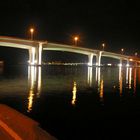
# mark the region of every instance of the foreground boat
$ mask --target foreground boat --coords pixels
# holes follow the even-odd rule
[[[15,110],[11,108],[6,105],[0,104],[0,140],[56,140],[56,138],[52,136],[48,133],[39,127],[39,123],[38,123],[35,121],[22,114]]]

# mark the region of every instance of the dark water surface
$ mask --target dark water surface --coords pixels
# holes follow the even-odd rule
[[[108,67],[94,68],[83,66],[47,66],[39,67],[17,66],[8,66],[10,67],[0,68],[0,103],[6,104],[12,107],[35,120],[39,122],[41,127],[60,140],[71,140],[110,139],[139,139],[140,121],[140,68],[130,68]]]

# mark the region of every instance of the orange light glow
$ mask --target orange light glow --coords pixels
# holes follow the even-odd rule
[[[34,92],[31,88],[29,92],[28,103],[28,108],[27,112],[30,112],[32,110],[33,100]]]
[[[76,47],[77,45],[77,41],[78,43],[79,37],[77,36],[74,37],[75,45]]]
[[[73,40],[78,41],[79,38],[77,36],[73,38],[75,39]]]
[[[71,100],[72,105],[75,105],[76,99],[77,87],[76,81],[75,83],[74,81],[73,88],[72,94],[73,92],[72,102]]]
[[[33,36],[34,30],[33,28],[30,28],[31,38],[31,40],[33,40]]]
[[[134,72],[134,96],[136,93],[136,86],[137,74],[137,69],[135,67]]]
[[[102,46],[105,47],[105,43],[102,43]]]
[[[103,83],[103,79],[102,78],[100,85],[100,96],[99,94],[100,98],[101,103],[103,100],[104,90],[103,85],[104,87]]]
[[[30,32],[33,33],[34,31],[33,27],[32,29],[31,27]]]

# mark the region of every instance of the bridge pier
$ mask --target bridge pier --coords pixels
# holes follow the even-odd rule
[[[93,64],[93,53],[89,55],[88,56],[88,66],[92,66]]]
[[[119,66],[122,66],[122,59],[121,57]]]
[[[35,65],[36,61],[36,48],[35,47],[31,47],[29,50],[29,64],[31,65]]]
[[[92,67],[88,67],[88,73],[87,82],[90,88],[92,85],[92,74],[93,68]]]
[[[138,64],[135,60],[134,64],[135,62],[134,67],[136,67],[138,66]]]
[[[42,63],[42,43],[38,43],[40,44],[36,47],[31,47],[29,50],[29,64],[32,65],[41,65]]]
[[[36,58],[37,62],[36,65],[42,65],[42,43],[39,43],[38,47],[36,49]]]
[[[102,51],[98,51],[100,52],[96,55],[96,66],[101,66],[101,59]]]
[[[31,49],[28,50],[29,56],[28,64],[29,63],[30,64],[32,60],[31,59],[32,55],[31,57]]]
[[[127,67],[129,67],[129,60],[127,60],[126,68]]]

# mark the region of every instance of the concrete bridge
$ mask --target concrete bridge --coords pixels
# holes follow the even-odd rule
[[[32,65],[41,65],[42,63],[42,51],[45,50],[60,51],[64,51],[69,52],[82,54],[88,56],[88,65],[91,66],[93,65],[93,58],[95,55],[96,59],[96,66],[101,66],[101,57],[103,56],[118,59],[120,60],[120,64],[122,63],[122,59],[123,60],[127,61],[127,65],[129,65],[129,61],[133,61],[137,63],[140,63],[140,58],[137,57],[124,55],[110,52],[98,50],[86,48],[81,47],[77,46],[66,45],[62,44],[51,43],[47,41],[28,40],[17,38],[2,36],[0,36],[0,46],[6,47],[10,47],[23,49],[27,49],[29,52],[29,64]]]

